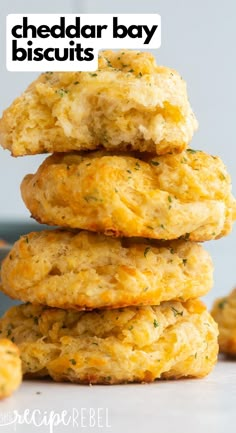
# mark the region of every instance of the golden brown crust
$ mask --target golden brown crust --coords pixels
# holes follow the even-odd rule
[[[219,344],[220,352],[224,353],[229,355],[236,356],[236,289],[234,289],[229,295],[215,300],[211,313],[213,317],[218,324],[219,328]]]
[[[163,244],[159,241],[148,241],[137,239],[115,239],[88,232],[75,233],[66,231],[55,230],[33,233],[22,237],[14,246],[3,263],[1,271],[2,289],[9,296],[24,301],[48,305],[53,307],[82,309],[103,308],[115,308],[123,306],[144,304],[151,305],[157,305],[162,301],[177,299],[185,300],[205,295],[211,288],[213,280],[213,266],[210,256],[200,245],[184,241],[177,241]]]
[[[185,83],[177,72],[169,68],[157,66],[154,57],[149,53],[130,51],[115,52],[106,51],[101,53],[99,60],[99,68],[96,73],[80,72],[63,72],[45,73],[39,76],[20,97],[16,99],[4,113],[0,123],[0,141],[3,147],[9,149],[14,156],[50,152],[66,152],[76,150],[89,150],[103,148],[110,150],[134,150],[145,151],[162,154],[172,151],[180,152],[188,145],[198,125],[188,101]]]
[[[12,343],[9,339],[5,338],[0,339],[0,399],[7,397],[13,393],[19,386],[22,380],[22,372],[20,356],[19,351],[16,345]],[[9,336],[11,328],[9,323],[8,331],[5,333],[5,337]]]
[[[35,174],[26,176],[22,183],[21,189],[23,199],[34,218],[43,223],[65,227],[80,228],[115,236],[142,237],[168,240],[186,236],[192,241],[204,241],[221,237],[228,234],[236,217],[236,203],[231,193],[231,181],[224,165],[220,159],[199,151],[188,150],[180,154],[153,157],[142,154],[111,155],[104,152],[61,154],[54,155],[47,158]]]
[[[3,335],[7,333],[10,323],[12,332],[16,342],[20,346],[24,374],[34,377],[42,377],[48,375],[57,381],[67,381],[83,383],[99,383],[150,382],[158,378],[201,377],[209,373],[216,362],[218,349],[217,339],[218,331],[215,323],[201,302],[197,300],[183,302],[165,302],[157,307],[131,307],[115,310],[95,310],[91,312],[78,312],[67,310],[52,309],[28,304],[11,308],[0,321],[0,329]]]

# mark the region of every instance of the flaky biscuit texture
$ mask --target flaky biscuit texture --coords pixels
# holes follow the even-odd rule
[[[123,154],[113,155],[102,152],[62,154],[53,155],[46,159],[35,174],[26,176],[21,186],[23,200],[34,218],[42,223],[67,227],[84,229],[104,233],[108,235],[130,237],[141,237],[170,240],[183,236],[192,241],[205,241],[225,236],[231,231],[233,222],[236,218],[236,202],[231,193],[231,181],[223,162],[218,158],[199,151],[189,149],[179,154],[170,154],[157,157],[141,154]]]
[[[185,300],[204,295],[211,289],[213,282],[213,266],[209,254],[198,244],[184,241],[164,242],[130,238],[124,239],[107,237],[103,235],[83,231],[79,233],[65,230],[54,230],[33,233],[23,236],[16,243],[3,263],[1,271],[2,289],[7,295],[23,301],[43,304],[53,307],[82,309],[105,308],[115,308],[124,306],[145,304],[150,305],[157,305],[162,301],[177,299]]]
[[[172,151],[180,152],[188,145],[197,127],[197,122],[188,101],[185,83],[177,72],[169,68],[156,65],[155,58],[149,53],[133,51],[121,51],[117,52],[105,51],[99,56],[99,69],[95,72],[50,72],[42,74],[28,88],[3,114],[0,124],[0,141],[3,147],[9,149],[14,156],[35,154],[49,152],[66,152],[76,150],[91,150],[102,148],[113,151],[122,150],[133,150],[144,151],[162,154]]]
[[[11,308],[0,321],[0,330],[4,336],[10,326],[16,342],[20,346],[24,374],[33,377],[43,377],[49,375],[56,381],[67,381],[83,383],[99,383],[150,382],[158,378],[203,377],[211,371],[216,361],[218,349],[217,338],[218,332],[216,324],[201,302],[197,300],[183,302],[165,302],[157,307],[130,307],[112,310],[94,310],[90,312],[75,312],[70,310],[52,309],[43,306],[23,305]]]

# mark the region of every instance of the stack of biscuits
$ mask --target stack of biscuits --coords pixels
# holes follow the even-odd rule
[[[150,382],[159,378],[202,377],[211,371],[216,361],[218,349],[216,324],[199,298],[211,289],[213,282],[213,265],[209,255],[198,242],[219,238],[229,233],[236,218],[236,203],[231,193],[231,180],[220,158],[187,147],[198,124],[188,102],[185,83],[177,72],[169,68],[157,66],[152,54],[133,51],[105,52],[99,56],[99,69],[95,72],[48,72],[41,75],[4,113],[0,123],[1,144],[16,156],[51,153],[35,174],[25,176],[21,186],[22,197],[33,218],[42,223],[60,228],[24,235],[15,244],[2,265],[1,276],[2,290],[11,297],[27,303],[9,309],[0,322],[1,336],[11,338],[20,348],[24,376],[33,377],[51,376],[54,380],[84,383],[97,383]]]

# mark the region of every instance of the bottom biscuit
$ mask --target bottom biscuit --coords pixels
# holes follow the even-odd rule
[[[214,303],[212,311],[212,315],[218,324],[219,328],[219,348],[221,353],[224,353],[232,356],[236,356],[236,289],[234,289],[229,295],[218,299]]]
[[[0,342],[0,399],[4,398],[12,394],[19,386],[22,380],[22,375],[21,362],[18,349],[15,344],[11,341],[7,339],[1,339]],[[7,334],[9,335],[10,331],[10,327]]]
[[[127,382],[151,382],[159,378],[201,377],[207,375],[212,369],[217,359],[218,347],[217,339],[218,333],[217,326],[203,304],[198,300],[192,300],[184,303],[176,302],[163,302],[160,306],[132,307],[105,311],[97,310],[90,312],[79,312],[26,304],[11,308],[0,321],[0,331],[4,337],[11,329],[11,336],[20,348],[23,365],[23,371],[26,376],[33,377],[51,376],[55,381],[68,381],[80,383],[90,383],[111,384]]]

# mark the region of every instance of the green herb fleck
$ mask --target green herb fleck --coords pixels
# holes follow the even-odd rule
[[[69,360],[72,365],[76,365],[76,360],[75,359],[71,359]]]
[[[146,247],[144,251],[144,257],[146,258],[147,255],[151,248],[152,247]]]
[[[178,310],[173,307],[171,307],[171,309],[173,312],[175,317],[179,316],[183,316],[183,311],[179,312]]]
[[[79,84],[79,81],[75,81],[74,84],[75,85]]]
[[[183,264],[186,265],[187,261],[187,259],[183,259]]]
[[[156,161],[152,160],[150,162],[151,165],[156,166],[160,165],[160,163]]]
[[[218,304],[218,308],[222,310],[224,309],[226,302],[227,304],[227,299],[225,298],[226,299],[222,299]]]
[[[84,200],[89,203],[89,202],[93,201],[97,201],[99,200],[95,197],[90,195],[86,196],[84,196]]]
[[[196,360],[197,356],[197,351],[194,356]]]
[[[92,77],[95,77],[99,74],[95,73],[90,73],[91,78]]]
[[[129,170],[125,170],[130,174],[132,174],[132,171],[128,169]]]
[[[194,154],[198,152],[197,150],[191,149],[187,149],[187,152],[191,153],[189,154]]]
[[[173,248],[170,248],[170,253],[172,254],[176,253],[175,252]]]
[[[156,328],[160,325],[159,324],[155,318],[153,322],[154,328]]]
[[[111,68],[112,64],[111,66],[111,61],[107,58],[105,58],[107,62],[108,66],[110,66]]]
[[[58,89],[54,92],[57,94],[61,97],[65,96],[64,95],[68,93],[68,90],[62,89]]]
[[[131,329],[132,331],[134,327],[133,326],[133,325],[132,325],[127,329],[131,331]]]
[[[169,194],[168,199],[168,200],[171,204],[172,201],[172,198]]]

